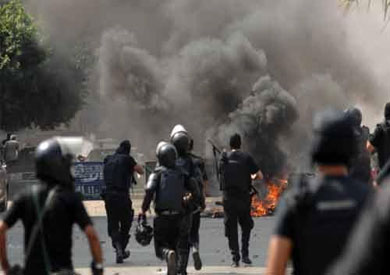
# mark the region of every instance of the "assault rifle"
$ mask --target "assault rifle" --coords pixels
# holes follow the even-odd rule
[[[219,166],[219,159],[221,158],[221,154],[224,153],[211,139],[208,139],[208,142],[211,144],[213,152],[215,166],[217,179],[220,184],[221,190],[224,188],[222,188],[224,185],[224,179],[222,174],[221,176],[221,170]],[[259,194],[257,190],[254,186],[255,185],[251,184],[251,189],[250,193],[251,197],[256,196],[254,195],[258,196]]]

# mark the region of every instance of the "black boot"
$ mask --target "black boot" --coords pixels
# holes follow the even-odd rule
[[[244,230],[242,234],[242,247],[241,252],[242,258],[242,262],[247,265],[251,265],[252,263],[251,259],[249,257],[249,248],[250,234],[250,230]]]
[[[178,269],[177,267],[178,274],[183,275],[187,275],[187,269],[188,261],[189,251],[185,250],[179,250],[178,259]]]
[[[239,261],[240,263],[240,256],[238,252],[232,252],[232,262],[231,266],[234,267],[238,267],[240,266]]]
[[[117,242],[115,243],[116,259],[116,263],[123,263],[124,256],[124,252],[120,243],[121,242]]]
[[[199,252],[197,249],[196,251],[194,251],[192,255],[193,257],[194,262],[194,266],[195,270],[201,270],[202,268],[202,263]]]
[[[129,258],[131,254],[129,250],[125,250],[123,253],[123,259],[125,259]]]
[[[129,258],[131,253],[130,252],[129,250],[126,250],[127,244],[128,246],[129,240],[131,235],[129,234],[121,234],[121,245],[123,252],[123,259],[125,259]]]
[[[174,250],[164,249],[163,254],[163,255],[165,258],[167,265],[167,275],[176,275],[177,273],[177,264],[176,253]]]
[[[247,265],[252,265],[252,262],[248,255],[246,255],[242,257],[242,262]]]

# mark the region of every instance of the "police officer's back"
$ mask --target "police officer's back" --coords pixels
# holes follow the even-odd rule
[[[295,183],[292,190],[287,193],[278,208],[276,228],[270,243],[267,268],[267,274],[284,274],[287,261],[291,256],[293,263],[294,274],[314,274],[319,275],[324,274],[331,263],[339,256],[354,225],[369,193],[369,186],[348,176],[348,163],[356,152],[356,141],[352,127],[341,112],[330,111],[318,116],[319,120],[315,121],[314,130],[314,140],[312,146],[312,160],[316,166],[318,175],[313,179],[303,177]]]
[[[348,244],[342,255],[334,265],[328,274],[337,275],[351,274],[356,275],[363,275],[367,274],[374,275],[380,275],[389,274],[389,269],[388,256],[390,252],[390,182],[388,177],[382,185],[380,191],[375,194],[373,199],[368,202],[348,242]]]
[[[141,215],[145,215],[150,206],[152,199],[155,198],[155,208],[156,216],[154,220],[154,228],[155,248],[156,256],[162,260],[166,260],[168,268],[168,275],[176,275],[176,263],[177,247],[179,239],[182,221],[186,212],[184,199],[186,190],[190,190],[195,200],[199,198],[200,194],[196,182],[189,177],[184,171],[176,166],[177,153],[174,146],[165,142],[161,142],[158,146],[156,152],[159,161],[159,165],[149,177],[146,188],[146,194],[142,206],[142,211]]]
[[[198,182],[198,187],[201,183],[201,173],[199,169],[195,164],[192,158],[189,153],[190,143],[190,138],[188,133],[185,128],[181,125],[176,125],[173,129],[170,136],[170,140],[177,150],[178,156],[176,163],[176,166],[189,176],[189,177]],[[178,247],[179,247],[178,256],[178,273],[183,275],[187,274],[187,269],[188,261],[190,250],[190,233],[192,226],[193,211],[199,207],[202,203],[200,196],[198,199],[193,201],[192,207],[187,208],[185,216],[183,217],[181,230],[180,231],[180,237]]]
[[[235,133],[230,139],[230,146],[232,150],[229,153],[223,152],[220,163],[221,175],[221,188],[223,192],[223,197],[225,234],[228,240],[232,256],[232,266],[238,267],[241,259],[246,264],[252,264],[249,255],[249,247],[250,233],[254,225],[253,219],[250,214],[251,199],[250,192],[251,194],[252,175],[256,175],[257,180],[263,177],[259,168],[252,157],[248,153],[240,151],[241,145],[241,136]],[[242,231],[241,255],[238,240],[238,224],[240,224]]]
[[[130,141],[123,140],[114,155],[107,156],[104,161],[104,180],[106,189],[103,194],[107,216],[108,228],[108,233],[112,240],[112,246],[114,247],[116,254],[116,262],[121,263],[130,256],[130,251],[126,251],[130,236],[129,232],[133,221],[133,215],[132,202],[129,195],[129,191],[132,181],[134,172],[141,174],[143,174],[143,168],[130,156],[131,146]]]
[[[71,257],[72,239],[72,232],[73,224],[77,224],[87,236],[94,258],[93,267],[95,274],[102,274],[102,255],[99,242],[91,221],[82,203],[80,195],[74,192],[74,184],[70,169],[72,160],[67,149],[66,144],[62,144],[59,139],[52,139],[43,142],[37,147],[35,159],[36,165],[37,178],[41,180],[40,184],[32,187],[32,189],[23,193],[16,199],[4,218],[0,226],[0,249],[5,249],[5,240],[4,235],[6,230],[14,225],[18,220],[22,220],[25,231],[24,245],[25,261],[25,267],[24,274],[47,274],[66,270],[70,272],[73,268]],[[1,253],[3,270],[8,271],[9,267],[7,259],[2,258],[7,254]]]

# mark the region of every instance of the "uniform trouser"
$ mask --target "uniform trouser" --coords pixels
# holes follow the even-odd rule
[[[186,270],[187,268],[190,249],[190,234],[192,223],[192,218],[193,214],[191,213],[186,213],[183,217],[180,228],[178,246],[178,272],[181,274],[186,274]]]
[[[370,183],[371,179],[371,160],[368,152],[362,152],[355,158],[352,161],[350,169],[350,173],[351,177],[364,183]]]
[[[129,241],[130,236],[129,232],[132,224],[134,212],[132,208],[132,202],[127,194],[117,193],[107,193],[105,196],[105,206],[107,215],[108,229],[108,233],[112,240],[112,244],[114,248],[116,248],[116,244],[120,243],[122,249],[125,249]]]
[[[190,246],[195,248],[198,249],[199,247],[199,235],[200,223],[201,219],[200,212],[197,212],[193,214],[192,219],[192,224],[190,232]]]
[[[157,215],[154,219],[154,241],[155,251],[156,255],[159,259],[164,260],[166,256],[166,254],[169,250],[173,250],[177,251],[178,244],[181,225],[182,220],[183,216],[181,215]]]
[[[250,233],[254,225],[253,219],[250,214],[250,198],[249,196],[246,198],[232,198],[224,199],[223,203],[224,207],[224,215],[225,235],[228,239],[229,246],[234,260],[238,260],[240,259],[238,235],[238,224],[240,224],[242,233],[241,240],[241,246],[242,244],[241,253],[243,257],[249,256],[249,247]]]

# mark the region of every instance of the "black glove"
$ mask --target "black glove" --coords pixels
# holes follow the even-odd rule
[[[147,219],[146,214],[140,213],[138,217],[138,222],[139,224],[143,223],[141,224],[146,224]]]
[[[103,275],[103,270],[104,272],[103,265],[100,263],[98,264],[93,261],[91,264],[91,268],[92,272],[93,275]]]

